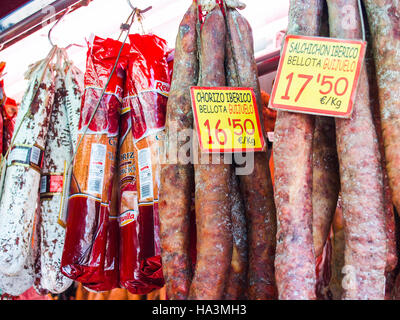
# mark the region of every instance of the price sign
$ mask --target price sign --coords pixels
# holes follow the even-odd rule
[[[355,40],[345,40],[330,38],[287,35],[285,41],[269,106],[274,109],[280,109],[289,111],[348,118],[351,114],[353,105],[356,95],[358,81],[366,49],[366,42]]]
[[[260,151],[264,150],[265,142],[262,134],[259,116],[256,105],[256,101],[254,92],[252,88],[214,87],[191,87],[192,106],[193,110],[195,123],[200,146],[203,152],[229,152]]]

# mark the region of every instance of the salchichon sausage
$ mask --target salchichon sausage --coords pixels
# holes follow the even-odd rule
[[[345,252],[343,273],[345,273],[342,283],[344,290],[343,299],[384,299],[385,293],[385,273],[387,246],[386,241],[383,189],[383,180],[377,135],[375,131],[370,105],[367,73],[365,64],[361,70],[358,89],[351,117],[347,119],[336,119],[336,138],[339,161],[345,237]],[[328,0],[330,31],[330,36],[345,39],[361,39],[361,26],[357,0]],[[343,23],[343,16],[346,16],[346,20],[352,23]]]
[[[73,65],[71,61],[65,60],[67,61],[68,69],[65,76],[65,84],[66,92],[65,103],[67,112],[69,128],[71,139],[72,146],[74,151],[77,145],[77,141],[79,121],[81,105],[81,97],[84,90],[83,87],[83,74],[77,67]]]
[[[386,279],[392,278],[398,273],[394,270],[398,262],[396,238],[395,214],[392,198],[392,192],[390,188],[388,175],[387,173],[383,138],[382,135],[382,128],[380,112],[379,92],[376,75],[376,69],[371,50],[368,50],[366,54],[365,61],[367,69],[369,84],[369,88],[370,102],[375,129],[378,138],[383,178],[384,198],[384,207],[386,223],[385,228],[387,239],[387,250],[386,273]],[[390,285],[388,280],[386,283],[386,287],[387,295]]]
[[[55,53],[55,47],[47,58],[32,66],[28,73],[31,82],[21,104],[16,121],[16,128],[20,127],[19,133],[15,134],[12,149],[7,158],[7,166],[3,192],[1,196],[0,213],[0,272],[7,275],[16,275],[23,269],[31,250],[31,240],[33,232],[35,212],[37,203],[35,202],[39,191],[40,174],[49,122],[54,96],[54,69],[48,64]]]
[[[276,280],[280,299],[316,299],[315,291],[316,285],[315,260],[312,227],[312,153],[314,122],[314,116],[282,111],[278,111],[275,127],[273,151],[274,155],[274,193],[277,212],[277,241],[275,261],[276,274]],[[322,12],[322,0],[290,0],[288,34],[293,34],[313,36],[318,36],[320,29],[320,19]]]
[[[313,138],[313,192],[312,196],[313,212],[313,235],[315,254],[317,259],[321,256],[330,230],[333,218],[337,205],[339,191],[340,187],[339,168],[336,146],[335,125],[334,117],[317,116],[315,119],[315,126]],[[323,14],[321,18],[320,36],[324,37],[329,37],[328,9],[325,1],[323,7]],[[319,286],[317,280],[317,287]]]
[[[396,252],[395,228],[393,202],[399,212],[400,206],[399,190],[400,165],[396,164],[396,160],[399,156],[399,146],[400,128],[398,120],[400,118],[399,103],[399,97],[394,93],[399,92],[398,88],[400,71],[399,65],[400,61],[396,53],[400,48],[399,9],[399,1],[364,1],[367,13],[373,51],[372,58],[375,61],[368,61],[367,68],[369,67],[368,73],[371,87],[370,90],[371,98],[374,99],[374,105],[372,106],[382,159],[384,186],[384,197],[386,221],[386,231],[388,239],[388,253],[386,271],[391,272],[396,267],[398,258]],[[384,28],[388,33],[383,33]]]
[[[399,25],[400,8],[400,4],[398,0],[363,0],[366,10],[372,36],[372,41],[376,68],[379,93],[381,121],[386,161],[386,166],[394,204],[398,212],[400,212],[400,109],[400,98],[399,94],[400,78],[400,57],[398,53],[400,49],[400,29]]]
[[[2,292],[14,296],[18,296],[20,295],[30,288],[31,288],[34,283],[35,277],[35,272],[33,267],[34,261],[34,257],[32,256],[32,252],[31,250],[27,258],[26,263],[20,271],[16,274],[12,276],[6,275],[0,273],[0,288]]]
[[[342,271],[344,264],[344,260],[345,242],[343,220],[342,204],[341,195],[339,195],[338,200],[336,211],[333,218],[332,225],[332,229],[333,233],[331,239],[332,248],[331,263],[331,275],[329,285],[329,290],[332,296],[332,300],[341,300],[343,292],[342,283],[343,276]]]
[[[72,146],[67,114],[66,103],[66,90],[62,72],[59,70],[56,75],[55,82],[55,94],[48,132],[43,167],[40,184],[40,198],[41,210],[39,211],[40,219],[39,230],[36,231],[40,234],[39,241],[40,251],[41,287],[46,290],[54,294],[62,293],[72,284],[72,280],[67,278],[62,274],[60,269],[65,235],[65,228],[60,225],[58,221],[62,197],[63,184],[65,167],[72,157]]]
[[[231,172],[231,165],[224,163],[224,156],[219,154],[215,155],[202,154],[199,163],[194,164],[195,172],[195,199],[197,242],[197,256],[194,274],[189,293],[189,299],[198,300],[222,300],[225,286],[231,262],[233,242],[231,228],[231,208],[229,196],[229,183]],[[225,56],[225,42],[226,32],[224,16],[218,5],[214,5],[215,1],[208,1],[209,10],[203,5],[203,9],[208,12],[201,30],[200,49],[200,75],[199,86],[218,87],[225,85],[225,70],[224,66]]]
[[[177,157],[178,151],[188,140],[177,142],[179,132],[185,133],[193,128],[193,116],[191,107],[190,86],[196,85],[198,80],[197,37],[196,29],[197,13],[197,5],[194,0],[183,18],[180,24],[175,47],[173,76],[167,106],[166,133],[166,142],[165,146],[166,154],[165,162],[161,167],[159,201],[160,235],[163,272],[166,284],[167,297],[172,300],[179,300],[187,298],[191,281],[192,271],[189,255],[189,235],[191,196],[194,185],[193,165],[190,161],[186,163]]]
[[[315,118],[315,126],[313,140],[313,191],[312,195],[313,217],[313,235],[315,252],[316,258],[321,255],[329,233],[334,213],[336,209],[340,185],[338,161],[335,136],[335,122],[333,118],[320,116]]]
[[[224,300],[242,300],[246,298],[248,258],[247,227],[244,205],[240,189],[238,177],[236,175],[233,169],[231,173],[230,186],[231,218],[232,227],[233,245],[232,258],[228,278],[226,284],[224,295]]]
[[[268,156],[266,151],[254,153],[254,170],[249,174],[240,176],[240,186],[243,197],[248,226],[248,248],[249,252],[248,281],[248,298],[254,300],[274,299],[277,295],[274,272],[274,260],[276,240],[276,214],[273,195],[273,188],[268,163]],[[227,1],[228,10],[226,12],[227,27],[229,39],[227,40],[228,46],[227,54],[229,58],[229,46],[232,51],[234,68],[227,66],[227,81],[229,85],[245,87],[250,87],[254,89],[260,119],[262,119],[262,104],[260,88],[257,72],[257,67],[254,55],[252,29],[247,20],[235,9],[235,5]]]

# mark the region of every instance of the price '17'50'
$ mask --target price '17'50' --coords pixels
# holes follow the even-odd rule
[[[330,76],[318,74],[316,81],[322,86],[318,93],[323,95],[327,95],[333,92],[338,96],[343,96],[347,92],[349,84],[348,79],[344,77],[337,78],[336,81],[334,76]],[[309,84],[314,78],[314,75],[298,74],[296,77],[303,81],[303,83],[295,98],[294,102],[298,102],[304,91]],[[295,73],[291,72],[286,78],[288,81],[285,94],[280,98],[286,100],[291,100],[290,91]]]
[[[228,118],[228,124],[233,130],[233,134],[240,136],[246,135],[250,136],[255,134],[255,125],[251,119],[244,119],[246,120],[238,119],[234,119]],[[216,123],[214,130],[211,129],[210,121],[206,120],[203,125],[207,128],[208,134],[208,144],[214,144],[214,140],[212,136],[212,132],[213,131],[215,139],[219,145],[224,145],[228,142],[228,137],[226,131],[220,128],[221,120],[219,119]]]

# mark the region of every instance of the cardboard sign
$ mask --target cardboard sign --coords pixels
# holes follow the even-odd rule
[[[356,95],[358,82],[366,48],[366,42],[357,40],[345,40],[330,38],[287,35],[285,41],[269,106],[273,109],[279,109],[289,111],[346,118],[350,116]]]
[[[202,152],[237,152],[260,151],[264,150],[265,143],[261,128],[259,116],[257,109],[255,95],[252,88],[217,87],[191,87],[192,106],[197,133]]]

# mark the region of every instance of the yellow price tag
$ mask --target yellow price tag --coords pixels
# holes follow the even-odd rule
[[[356,95],[358,82],[366,48],[366,42],[359,40],[346,40],[330,38],[287,35],[285,41],[269,106],[274,109],[280,109],[289,111],[348,118],[351,114]]]
[[[252,88],[214,87],[191,87],[192,106],[193,110],[195,123],[200,146],[202,152],[227,152],[260,151],[264,150],[265,143],[263,135],[261,131],[261,126],[256,104],[255,94]]]

